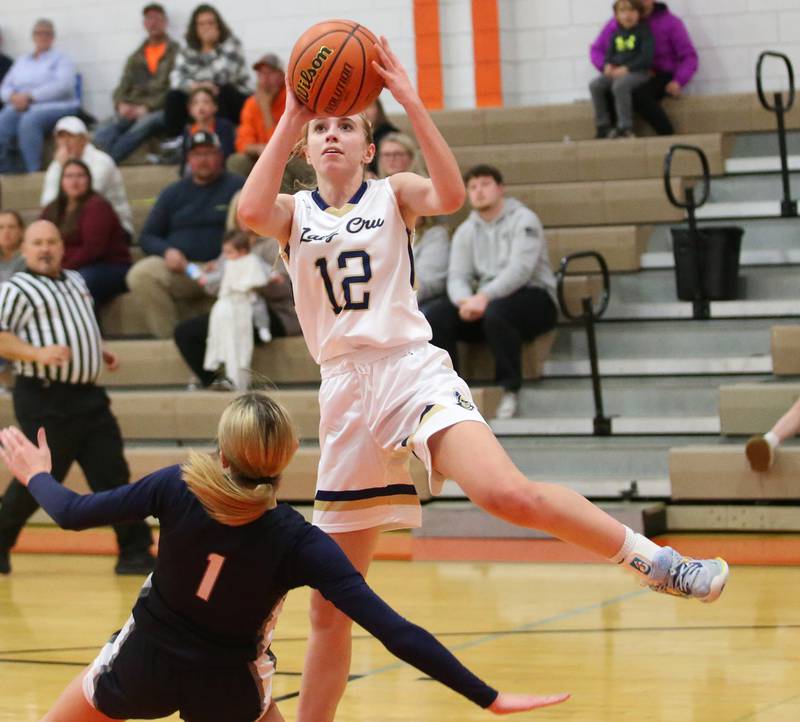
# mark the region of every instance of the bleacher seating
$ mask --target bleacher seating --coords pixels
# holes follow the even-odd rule
[[[629,140],[595,141],[591,107],[588,101],[543,107],[440,111],[433,118],[456,153],[461,168],[490,161],[503,170],[510,194],[530,206],[542,218],[554,269],[565,254],[586,250],[600,250],[614,273],[637,274],[654,224],[682,221],[684,215],[666,202],[661,176],[666,148],[677,141],[701,146],[707,154],[713,175],[723,175],[735,133],[774,130],[776,118],[762,109],[754,93],[719,96],[688,96],[665,103],[680,135],[668,138],[648,136]],[[231,396],[225,393],[185,390],[191,376],[172,342],[147,339],[141,309],[125,294],[103,309],[101,321],[110,346],[123,362],[118,373],[103,373],[102,382],[110,387],[114,407],[128,442],[127,455],[134,478],[162,464],[181,462],[191,444],[207,449],[220,411]],[[746,466],[741,444],[676,448],[669,453],[673,500],[796,498],[800,466],[800,450],[781,449],[775,469],[766,476],[752,474]],[[316,397],[319,372],[300,337],[278,339],[255,350],[254,368],[261,381],[278,386],[277,396],[290,407],[304,444],[284,477],[282,497],[294,501],[312,500],[318,449],[316,443],[318,416]],[[762,383],[721,389],[720,412],[723,434],[746,434],[765,431],[800,393],[800,386]],[[174,167],[125,165],[122,169],[138,232],[160,189],[177,178]],[[773,367],[776,375],[800,374],[800,327],[780,326],[772,331]],[[3,204],[23,210],[26,219],[36,215],[43,174],[33,174],[3,181]],[[582,296],[597,298],[601,288],[591,262],[584,263],[564,283],[570,312],[579,314]],[[464,375],[472,381],[492,382],[493,366],[486,346],[463,345],[461,356]],[[557,335],[555,331],[525,346],[522,369],[527,380],[539,379]],[[684,181],[698,174],[697,161],[677,158],[673,169],[677,194]],[[479,405],[491,417],[499,390],[479,387],[475,392]],[[11,421],[10,398],[0,396],[0,421]],[[787,115],[787,128],[800,129],[800,106]],[[182,309],[185,317],[208,309],[210,301]],[[85,488],[79,471],[73,468],[69,483],[76,488]],[[415,479],[424,494],[424,473],[415,465]],[[407,129],[407,118],[393,117],[394,124]],[[450,220],[453,225],[465,217],[466,208]]]
[[[771,335],[771,348],[773,368],[773,373],[777,376],[783,376],[800,375],[800,326],[777,326],[772,328]]]

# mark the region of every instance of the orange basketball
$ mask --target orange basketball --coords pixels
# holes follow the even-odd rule
[[[368,29],[356,22],[348,20],[330,20],[313,25],[294,44],[289,63],[289,74],[292,89],[300,101],[316,114],[323,116],[344,116],[360,113],[377,98],[384,86],[383,80],[370,63],[379,59],[374,47],[377,38]]]

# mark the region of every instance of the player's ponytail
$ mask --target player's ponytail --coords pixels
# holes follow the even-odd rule
[[[220,454],[207,454],[192,452],[188,460],[182,467],[183,478],[210,516],[221,523],[233,526],[243,525],[255,520],[272,506],[280,475],[291,459],[298,445],[296,434],[289,415],[283,407],[264,394],[251,392],[238,397],[223,411],[218,427],[218,443]],[[223,467],[221,456],[229,466]]]

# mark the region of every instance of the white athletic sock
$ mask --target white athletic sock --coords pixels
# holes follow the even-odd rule
[[[764,438],[767,442],[772,450],[775,450],[779,445],[779,440],[776,434],[772,430],[764,435]]]
[[[625,526],[626,534],[624,543],[618,552],[610,560],[616,563],[624,565],[643,577],[648,577],[652,566],[652,560],[661,547],[640,534]]]

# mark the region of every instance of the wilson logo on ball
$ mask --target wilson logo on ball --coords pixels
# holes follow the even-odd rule
[[[326,60],[335,52],[330,48],[322,45],[316,55],[311,62],[309,67],[301,70],[298,81],[295,87],[295,93],[302,102],[308,102],[309,98],[309,93],[320,70],[324,65]]]

